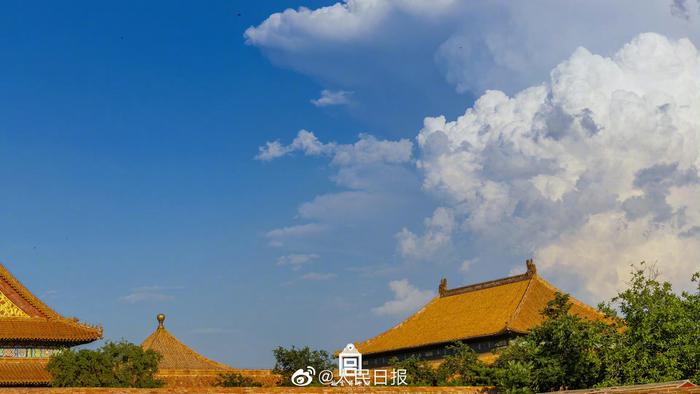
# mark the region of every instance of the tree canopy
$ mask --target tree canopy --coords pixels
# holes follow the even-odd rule
[[[52,386],[57,387],[125,387],[150,388],[162,386],[162,382],[154,378],[161,356],[153,350],[144,351],[140,346],[126,342],[108,342],[98,350],[73,350],[67,349],[52,357],[49,362],[47,368],[52,376]]]
[[[328,369],[332,370],[334,366],[333,360],[330,354],[324,350],[311,350],[308,346],[301,348],[297,348],[293,346],[290,348],[284,348],[280,346],[273,350],[273,353],[276,361],[273,372],[282,376],[282,385],[291,385],[291,377],[293,373],[299,369],[305,369],[309,366],[313,367],[317,373],[323,370]]]
[[[506,392],[535,392],[607,386],[651,383],[685,379],[700,380],[700,287],[694,292],[675,293],[670,283],[658,281],[658,272],[644,263],[633,269],[629,286],[608,302],[600,305],[599,309],[607,316],[607,320],[594,322],[569,314],[569,295],[558,294],[542,312],[546,319],[526,336],[516,340],[503,351],[495,365],[498,385]],[[696,273],[691,278],[697,286],[699,277]]]
[[[646,264],[633,268],[629,286],[608,302],[599,305],[602,319],[595,321],[588,320],[570,313],[571,304],[569,295],[558,293],[541,312],[546,319],[524,336],[516,339],[498,353],[499,357],[493,365],[484,365],[468,345],[458,342],[438,368],[416,358],[391,360],[394,367],[407,369],[408,383],[414,385],[496,385],[502,392],[525,393],[659,382],[687,379],[700,383],[700,273],[691,276],[696,288],[693,292],[675,293],[670,283],[659,281],[657,272]]]

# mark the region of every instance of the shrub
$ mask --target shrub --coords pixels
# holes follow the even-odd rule
[[[161,356],[152,350],[145,351],[139,346],[126,342],[120,342],[116,343],[108,342],[102,348],[95,350],[73,350],[67,349],[52,357],[49,362],[47,368],[52,376],[51,385],[55,387],[129,387],[144,388],[161,387],[163,382],[154,378]]]
[[[215,383],[216,386],[223,387],[261,387],[262,384],[249,377],[248,377],[236,372],[221,374]]]
[[[291,376],[299,369],[305,369],[309,366],[313,367],[317,373],[325,369],[334,369],[333,360],[328,352],[324,350],[312,350],[308,347],[296,348],[293,346],[290,348],[277,347],[273,352],[276,362],[273,372],[282,376],[282,384],[287,386],[292,385],[291,380]]]
[[[401,360],[393,357],[389,362],[393,368],[406,370],[406,383],[411,386],[437,386],[439,382],[437,371],[428,363],[420,360],[414,356]]]
[[[476,386],[485,385],[491,385],[493,382],[493,369],[478,360],[478,356],[474,350],[468,345],[462,342],[459,342],[454,345],[447,348],[452,353],[446,357],[437,370],[437,377],[440,385]]]

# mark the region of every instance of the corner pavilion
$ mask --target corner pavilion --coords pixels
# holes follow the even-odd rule
[[[492,363],[496,357],[494,351],[505,346],[516,337],[523,335],[543,321],[541,312],[557,291],[563,293],[537,274],[536,267],[532,260],[527,260],[527,273],[514,276],[456,288],[448,290],[446,278],[441,280],[438,295],[420,310],[388,331],[356,345],[363,357],[363,365],[366,369],[387,366],[391,358],[403,359],[414,356],[420,359],[438,362],[450,353],[448,347],[460,341],[468,344],[478,353],[481,360]],[[571,297],[571,313],[592,320],[602,319],[602,314],[595,309]]]
[[[209,359],[196,352],[181,342],[164,327],[165,315],[157,315],[158,327],[141,345],[144,350],[153,350],[163,355],[155,378],[162,379],[167,387],[199,387],[212,386],[222,374],[233,373],[238,373],[256,380],[265,385],[273,385],[278,378],[268,370],[247,370],[235,369],[227,365]]]
[[[4,266],[0,263],[0,386],[49,385],[51,377],[46,368],[49,358],[60,350],[74,346],[89,343],[102,338],[102,328],[81,323],[76,318],[65,318],[50,308],[34,295],[15,278]]]

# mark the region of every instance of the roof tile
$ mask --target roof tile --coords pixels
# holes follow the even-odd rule
[[[424,307],[416,313],[389,330],[367,341],[357,344],[357,348],[364,354],[379,353],[491,336],[510,332],[525,333],[542,321],[541,311],[559,290],[537,275],[533,263],[528,261],[528,273],[516,276],[448,290],[441,284],[441,295],[433,299]],[[595,309],[571,297],[572,313],[588,318],[599,319],[603,316]]]
[[[31,360],[14,360],[0,359],[0,385],[6,386],[19,385],[43,385],[48,384],[51,380],[51,376],[46,369],[47,359]]]

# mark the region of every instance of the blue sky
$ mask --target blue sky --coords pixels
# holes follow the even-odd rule
[[[681,287],[684,274],[700,266],[677,250],[698,251],[699,206],[693,201],[699,112],[697,95],[683,89],[697,82],[698,8],[694,1],[607,2],[537,2],[528,9],[506,2],[357,2],[347,3],[300,1],[256,2],[231,1],[191,2],[5,2],[0,17],[0,260],[33,291],[61,313],[105,326],[105,338],[141,342],[155,327],[155,314],[165,312],[170,330],[201,353],[236,367],[271,367],[274,346],[306,345],[333,350],[387,329],[431,297],[444,275],[452,286],[508,275],[535,256],[545,277],[589,302],[601,301],[622,282],[628,262],[655,260]],[[611,165],[619,174],[599,165],[631,146],[635,159]],[[544,126],[518,123],[533,108]],[[623,126],[648,115],[653,128]],[[473,118],[458,118],[481,97]],[[650,182],[645,174],[658,174],[669,182]],[[592,96],[604,105],[579,104]],[[604,158],[579,152],[598,152],[607,147]],[[518,100],[504,100],[531,86]],[[606,129],[621,137],[604,141]],[[302,128],[308,138],[292,142]],[[283,150],[270,153],[267,142]],[[533,132],[546,142],[533,142]]]

